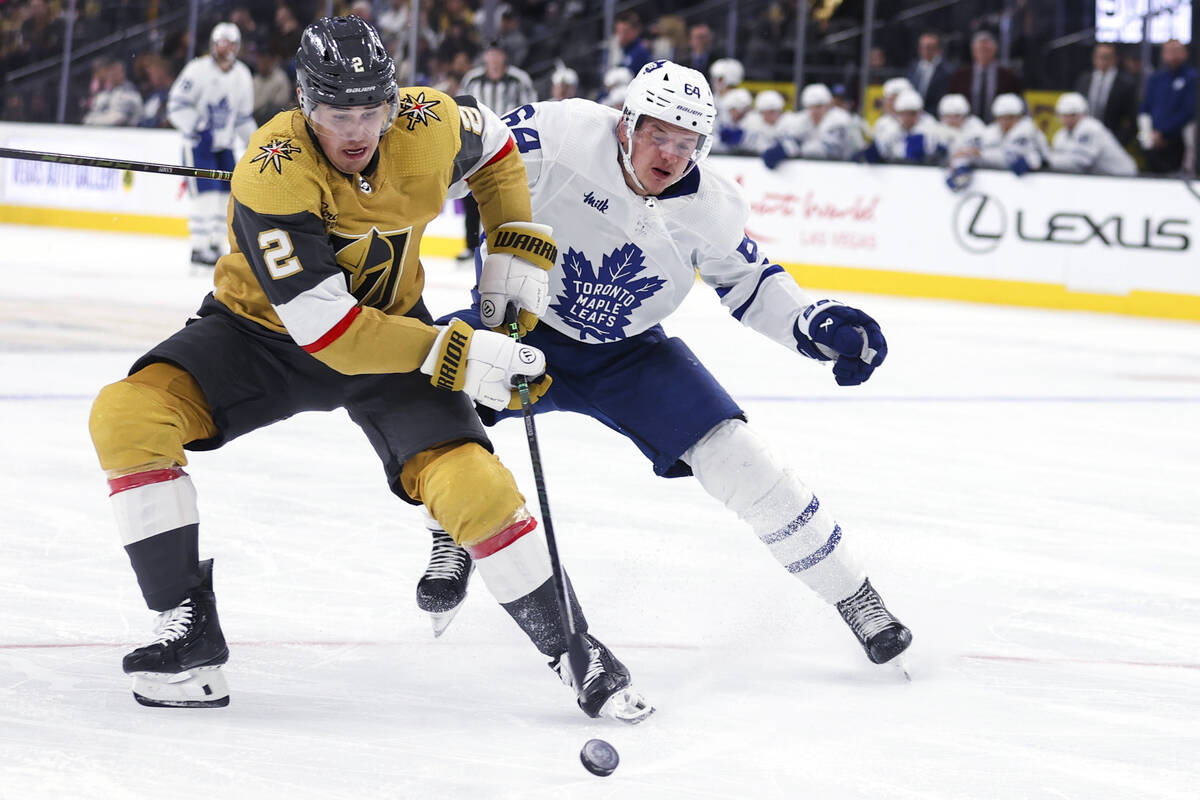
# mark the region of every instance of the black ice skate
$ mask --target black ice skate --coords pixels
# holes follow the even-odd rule
[[[600,641],[586,632],[583,636],[588,652],[588,663],[582,689],[577,691],[579,707],[591,718],[603,717],[631,724],[639,723],[656,711],[632,685],[629,671]],[[568,654],[564,652],[549,663],[566,685],[573,686],[571,671]]]
[[[836,604],[837,609],[863,647],[871,661],[876,664],[884,664],[897,657],[910,646],[912,638],[911,631],[890,613],[868,578],[854,594]]]
[[[215,248],[208,248],[206,249],[192,249],[190,258],[192,267],[199,269],[214,269],[220,255]]]
[[[464,548],[458,546],[444,530],[431,529],[433,539],[429,564],[416,589],[417,605],[430,614],[435,637],[439,637],[449,625],[466,597],[469,580],[475,566],[471,557]]]
[[[228,661],[228,649],[218,621],[212,583],[212,559],[200,562],[202,585],[190,592],[179,605],[158,615],[154,641],[127,654],[123,660],[124,672],[134,677],[133,694],[139,704],[156,707],[223,707],[229,704],[228,686],[219,668]]]

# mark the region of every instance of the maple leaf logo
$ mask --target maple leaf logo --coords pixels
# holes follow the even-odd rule
[[[260,167],[260,174],[269,166],[273,166],[280,175],[282,171],[282,164],[283,160],[292,161],[292,155],[301,152],[300,148],[294,145],[290,139],[275,139],[259,147],[260,153],[251,159],[251,163],[261,162]]]
[[[589,336],[602,342],[623,339],[633,311],[665,285],[663,278],[641,276],[645,263],[643,251],[635,244],[627,243],[602,256],[599,273],[584,253],[571,249],[563,256],[564,276],[562,292],[550,306],[566,324],[578,330],[581,342]]]
[[[426,100],[424,92],[420,92],[414,100],[411,94],[406,94],[400,99],[398,115],[408,118],[407,130],[412,131],[418,122],[428,127],[429,118],[440,122],[440,118],[431,109],[442,101],[436,99]]]

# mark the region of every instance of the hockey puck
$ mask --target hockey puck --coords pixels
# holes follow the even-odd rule
[[[583,765],[588,771],[597,776],[603,777],[611,775],[619,764],[619,754],[613,745],[603,739],[590,739],[581,747],[580,758]]]

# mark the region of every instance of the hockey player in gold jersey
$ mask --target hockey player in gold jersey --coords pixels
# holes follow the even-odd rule
[[[305,30],[297,57],[300,108],[280,113],[256,132],[233,174],[229,221],[231,252],[217,263],[214,288],[190,323],[135,362],[128,377],[100,390],[89,423],[99,460],[108,477],[119,532],[148,606],[160,614],[155,640],[125,656],[123,670],[134,677],[134,697],[145,706],[226,706],[229,695],[221,670],[229,654],[216,614],[209,561],[199,561],[196,494],[185,467],[185,450],[206,450],[301,411],[345,408],[376,449],[393,492],[410,504],[424,504],[450,535],[471,553],[487,586],[542,652],[559,663],[566,649],[546,546],[509,471],[495,457],[472,403],[498,408],[519,404],[511,385],[514,375],[541,376],[530,386],[535,400],[549,385],[543,353],[495,331],[476,331],[458,320],[436,327],[422,301],[421,236],[452,188],[467,184],[479,203],[485,230],[510,244],[494,248],[484,270],[516,301],[525,330],[546,310],[547,272],[556,257],[551,229],[532,223],[525,171],[512,139],[494,112],[468,97],[452,98],[429,87],[396,87],[394,65],[373,28],[356,17],[321,18]],[[638,721],[653,711],[631,687],[628,672],[605,648],[603,670],[577,690],[579,705],[590,715]],[[573,602],[577,630],[587,631],[582,613]]]

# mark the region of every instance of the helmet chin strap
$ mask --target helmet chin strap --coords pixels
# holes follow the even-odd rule
[[[644,196],[649,195],[648,191],[638,178],[634,169],[631,158],[632,153],[634,121],[622,119],[620,123],[625,128],[626,142],[622,144],[618,139],[618,147],[623,168],[629,178]]]

